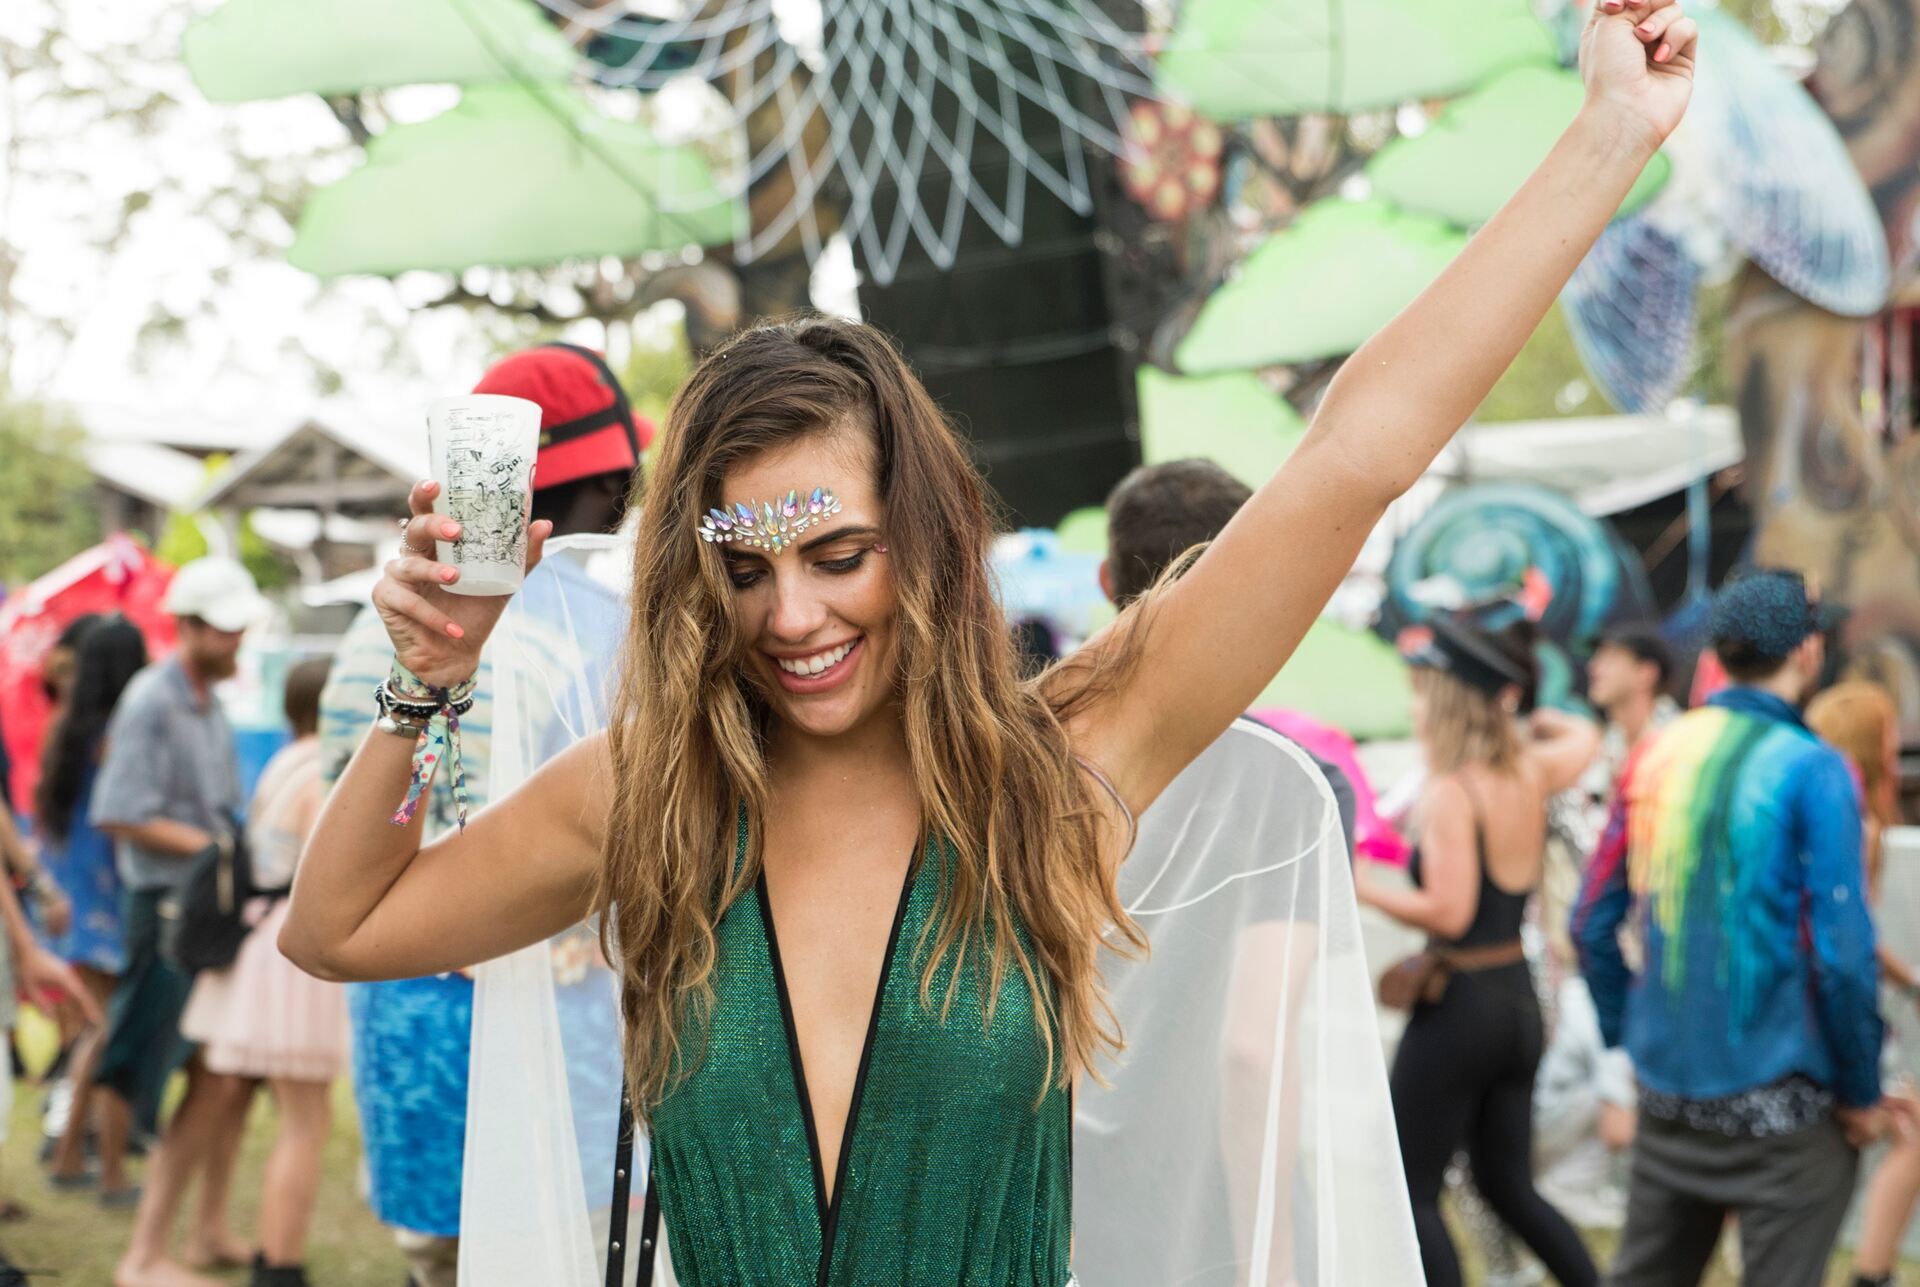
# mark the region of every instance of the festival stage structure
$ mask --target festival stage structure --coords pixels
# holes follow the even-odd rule
[[[1280,465],[1343,358],[1429,282],[1538,161],[1582,100],[1573,54],[1587,10],[1570,2],[1541,17],[1523,0],[1348,0],[1335,11],[1268,0],[881,0],[862,6],[735,0],[617,6],[585,0],[419,0],[402,19],[366,0],[318,9],[288,0],[230,0],[191,28],[184,53],[201,86],[218,99],[321,93],[366,144],[366,164],[309,201],[290,257],[323,274],[600,263],[584,296],[610,325],[663,297],[682,299],[696,351],[755,318],[807,306],[814,272],[836,254],[852,256],[861,313],[894,333],[963,430],[1017,523],[1050,529],[1092,505],[1136,462],[1209,454],[1255,483]],[[1758,524],[1751,554],[1804,566],[1858,610],[1846,644],[1901,690],[1910,722],[1920,731],[1920,502],[1913,434],[1912,228],[1920,70],[1912,66],[1913,0],[1860,0],[1833,21],[1805,87],[1729,15],[1707,11],[1696,105],[1567,289],[1561,312],[1593,384],[1622,412],[1660,411],[1724,359],[1738,394],[1745,461],[1697,476],[1599,545],[1685,564],[1638,576],[1622,554],[1619,584],[1646,587],[1682,642],[1711,577],[1743,543],[1742,500]],[[1527,523],[1502,535],[1503,594],[1582,562],[1555,553],[1566,525]],[[380,129],[354,104],[423,81],[459,84],[463,98],[441,118]],[[1741,273],[1722,353],[1699,348],[1700,290]],[[1421,600],[1388,576],[1376,596],[1403,615]],[[1560,579],[1561,617],[1591,623],[1564,600],[1608,581]],[[1577,658],[1586,627],[1559,641]]]

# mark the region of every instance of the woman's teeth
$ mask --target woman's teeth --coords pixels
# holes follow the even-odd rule
[[[845,657],[854,645],[849,643],[806,658],[797,659],[775,658],[780,668],[790,673],[801,676],[815,675],[821,673]]]

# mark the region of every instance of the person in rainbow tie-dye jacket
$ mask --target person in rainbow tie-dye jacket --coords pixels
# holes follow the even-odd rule
[[[1572,931],[1607,1043],[1627,1046],[1640,1082],[1641,1121],[1634,1147],[1626,1230],[1609,1281],[1615,1287],[1698,1283],[1729,1214],[1738,1214],[1747,1281],[1777,1287],[1818,1287],[1849,1202],[1861,1148],[1908,1114],[1882,1100],[1874,933],[1865,896],[1859,797],[1843,757],[1808,731],[1799,710],[1818,684],[1824,658],[1824,614],[1798,574],[1759,570],[1725,586],[1711,605],[1712,647],[1734,683],[1643,746],[1630,762],[1572,918]],[[1619,932],[1627,926],[1644,955],[1639,970],[1629,967]]]

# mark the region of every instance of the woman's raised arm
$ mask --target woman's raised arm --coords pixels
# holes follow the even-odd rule
[[[1586,100],[1577,117],[1532,176],[1423,293],[1349,359],[1331,384],[1302,443],[1177,584],[1124,617],[1090,649],[1114,649],[1124,634],[1138,631],[1140,663],[1119,677],[1113,692],[1073,715],[1069,729],[1078,750],[1106,768],[1136,811],[1144,807],[1262,691],[1311,626],[1388,506],[1420,476],[1504,372],[1686,108],[1697,32],[1674,0],[1600,0],[1581,43]]]
[[[478,812],[467,826],[421,848],[421,819],[399,828],[388,820],[409,776],[410,745],[399,738],[375,732],[364,742],[324,805],[296,874],[291,906],[279,942],[287,957],[317,977],[341,981],[417,977],[464,968],[507,954],[582,921],[588,914],[611,796],[605,735],[587,738],[556,757],[508,797]]]
[[[401,827],[392,821],[413,777],[415,740],[371,728],[326,802],[305,847],[279,946],[290,959],[318,977],[340,980],[416,977],[469,966],[535,942],[586,916],[609,798],[604,737],[587,739],[554,759],[510,796],[477,814],[468,826],[422,849],[423,810]],[[505,596],[457,596],[444,589],[459,573],[420,552],[457,533],[457,524],[432,512],[436,483],[416,485],[402,555],[389,564],[372,595],[402,666],[442,694],[476,674],[482,646],[507,604]],[[529,531],[527,571],[539,562],[551,526],[541,521]]]

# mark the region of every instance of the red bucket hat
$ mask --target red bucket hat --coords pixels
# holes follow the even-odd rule
[[[487,371],[472,392],[513,396],[536,402],[543,410],[533,487],[537,491],[603,473],[633,470],[654,435],[653,423],[633,413],[619,382],[598,352],[566,343],[550,343],[510,355]]]

